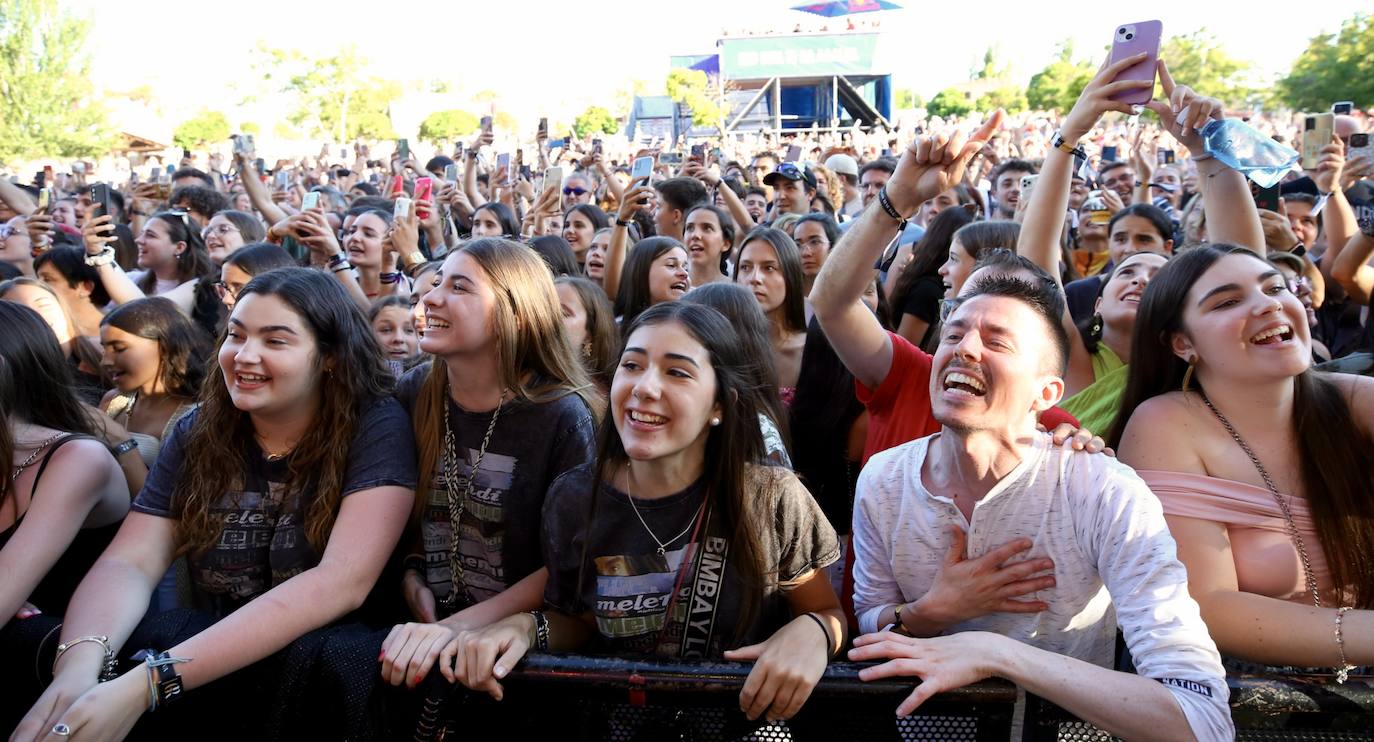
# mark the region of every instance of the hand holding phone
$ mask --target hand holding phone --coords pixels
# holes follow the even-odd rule
[[[556,201],[559,213],[562,212],[563,203],[562,190],[563,172],[561,167],[555,166],[548,168],[545,172],[542,188],[546,192],[552,189],[558,193]]]
[[[1143,52],[1147,54],[1146,59],[1128,68],[1116,77],[1113,81],[1140,80],[1154,82],[1156,78],[1159,51],[1162,34],[1162,22],[1157,20],[1121,24],[1116,27],[1108,65]],[[1144,105],[1150,102],[1153,96],[1153,86],[1114,94],[1110,99],[1133,105]]]
[[[416,180],[414,188],[413,197],[415,201],[425,200],[427,201],[432,199],[432,179],[428,177],[421,177]],[[428,209],[423,209],[417,206],[417,216],[422,220],[428,218]]]
[[[312,191],[305,193],[302,199],[302,211],[317,208],[320,195],[318,191]]]
[[[1334,123],[1334,113],[1318,113],[1305,115],[1301,141],[1301,167],[1305,170],[1315,170],[1319,165],[1323,149],[1332,142]]]
[[[647,183],[652,174],[654,163],[654,157],[640,157],[634,161],[631,172],[631,184],[639,182]]]

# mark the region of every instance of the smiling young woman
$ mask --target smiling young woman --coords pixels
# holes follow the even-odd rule
[[[1374,380],[1359,376],[1321,373],[1311,369],[1310,335],[1305,310],[1278,270],[1247,249],[1215,244],[1191,249],[1160,271],[1141,304],[1121,414],[1107,439],[1158,495],[1188,571],[1189,587],[1222,654],[1270,666],[1335,667],[1339,677],[1353,666],[1374,664],[1374,504],[1374,474],[1366,462],[1374,444]]]
[[[399,539],[414,498],[414,456],[407,416],[391,395],[393,378],[366,323],[343,290],[322,272],[290,267],[256,276],[241,292],[197,408],[184,416],[174,427],[119,533],[76,590],[61,635],[64,642],[97,635],[104,640],[77,642],[55,662],[55,678],[20,725],[19,738],[37,737],[59,723],[94,738],[123,738],[145,717],[151,727],[182,728],[233,699],[275,712],[216,718],[217,730],[251,733],[272,718],[289,736],[308,735],[301,723],[329,737],[343,736],[335,726],[357,722],[356,712],[320,720],[314,704],[291,705],[283,681],[311,677],[317,666],[293,660],[292,673],[281,672],[288,645],[360,608]],[[144,616],[153,590],[179,552],[188,555],[195,609]],[[149,682],[152,665],[124,663],[120,677],[97,685],[106,657],[129,657],[140,646],[179,659],[165,669],[179,678],[184,693],[164,693]],[[332,698],[341,708],[356,708],[358,698]],[[164,706],[168,709],[146,717],[145,710]]]
[[[552,484],[543,518],[549,579],[544,595],[547,612],[520,613],[460,639],[456,665],[444,672],[471,688],[502,697],[499,681],[529,648],[571,652],[598,636],[601,647],[632,655],[754,661],[739,706],[751,720],[788,718],[796,713],[845,638],[839,603],[822,570],[839,557],[835,534],[806,490],[788,470],[758,464],[764,453],[746,359],[729,321],[713,309],[689,302],[673,302],[648,309],[629,327],[595,461],[569,471]],[[683,723],[695,727],[703,716]]]
[[[382,676],[393,685],[417,685],[437,660],[452,656],[456,634],[538,606],[547,575],[540,550],[540,516],[550,484],[564,472],[591,460],[595,414],[604,404],[570,343],[551,275],[542,260],[523,244],[487,237],[468,243],[445,259],[424,299],[426,328],[419,347],[434,360],[409,372],[399,383],[398,397],[412,414],[419,453],[420,486],[413,517],[416,537],[408,546],[402,590],[415,622],[397,625],[383,643]]]
[[[669,237],[648,237],[637,242],[631,250],[625,264],[615,302],[615,311],[622,327],[628,327],[641,312],[658,303],[678,300],[692,287],[690,257],[685,246],[677,240]]]

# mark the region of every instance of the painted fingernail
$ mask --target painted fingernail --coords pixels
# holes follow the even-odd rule
[[[386,655],[385,656],[385,651],[384,649],[379,653],[378,660],[379,661],[384,660]]]

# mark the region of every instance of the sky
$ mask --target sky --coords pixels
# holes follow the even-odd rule
[[[151,85],[169,115],[189,115],[202,108],[226,111],[233,119],[234,82],[248,80],[250,51],[259,43],[323,55],[349,44],[356,45],[377,76],[397,80],[442,79],[464,94],[492,88],[504,97],[498,104],[515,111],[536,107],[553,115],[572,115],[593,102],[613,103],[616,93],[638,78],[660,88],[672,54],[710,53],[723,28],[789,30],[798,22],[816,26],[826,21],[773,0],[691,0],[687,2],[608,0],[579,4],[502,0],[490,3],[385,3],[338,0],[328,3],[252,0],[200,7],[216,14],[188,16],[186,0],[136,0],[128,3],[64,0],[62,7],[95,22],[87,47],[93,61],[92,78],[101,90],[126,91],[140,84]],[[1049,62],[1059,42],[1072,38],[1078,55],[1101,59],[1116,23],[1161,19],[1166,37],[1203,28],[1215,34],[1232,55],[1255,62],[1264,81],[1285,70],[1315,34],[1337,31],[1342,21],[1370,4],[1345,0],[1286,8],[1279,14],[1228,3],[1168,0],[1136,5],[1122,2],[1123,17],[1098,19],[1105,2],[1053,11],[1036,2],[922,3],[906,0],[907,9],[862,15],[856,19],[880,18],[895,86],[913,88],[925,98],[968,77],[990,44],[1020,83]]]

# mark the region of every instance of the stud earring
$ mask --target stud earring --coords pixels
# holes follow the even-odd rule
[[[709,423],[713,426],[719,426],[721,422],[720,417],[713,417]]]

